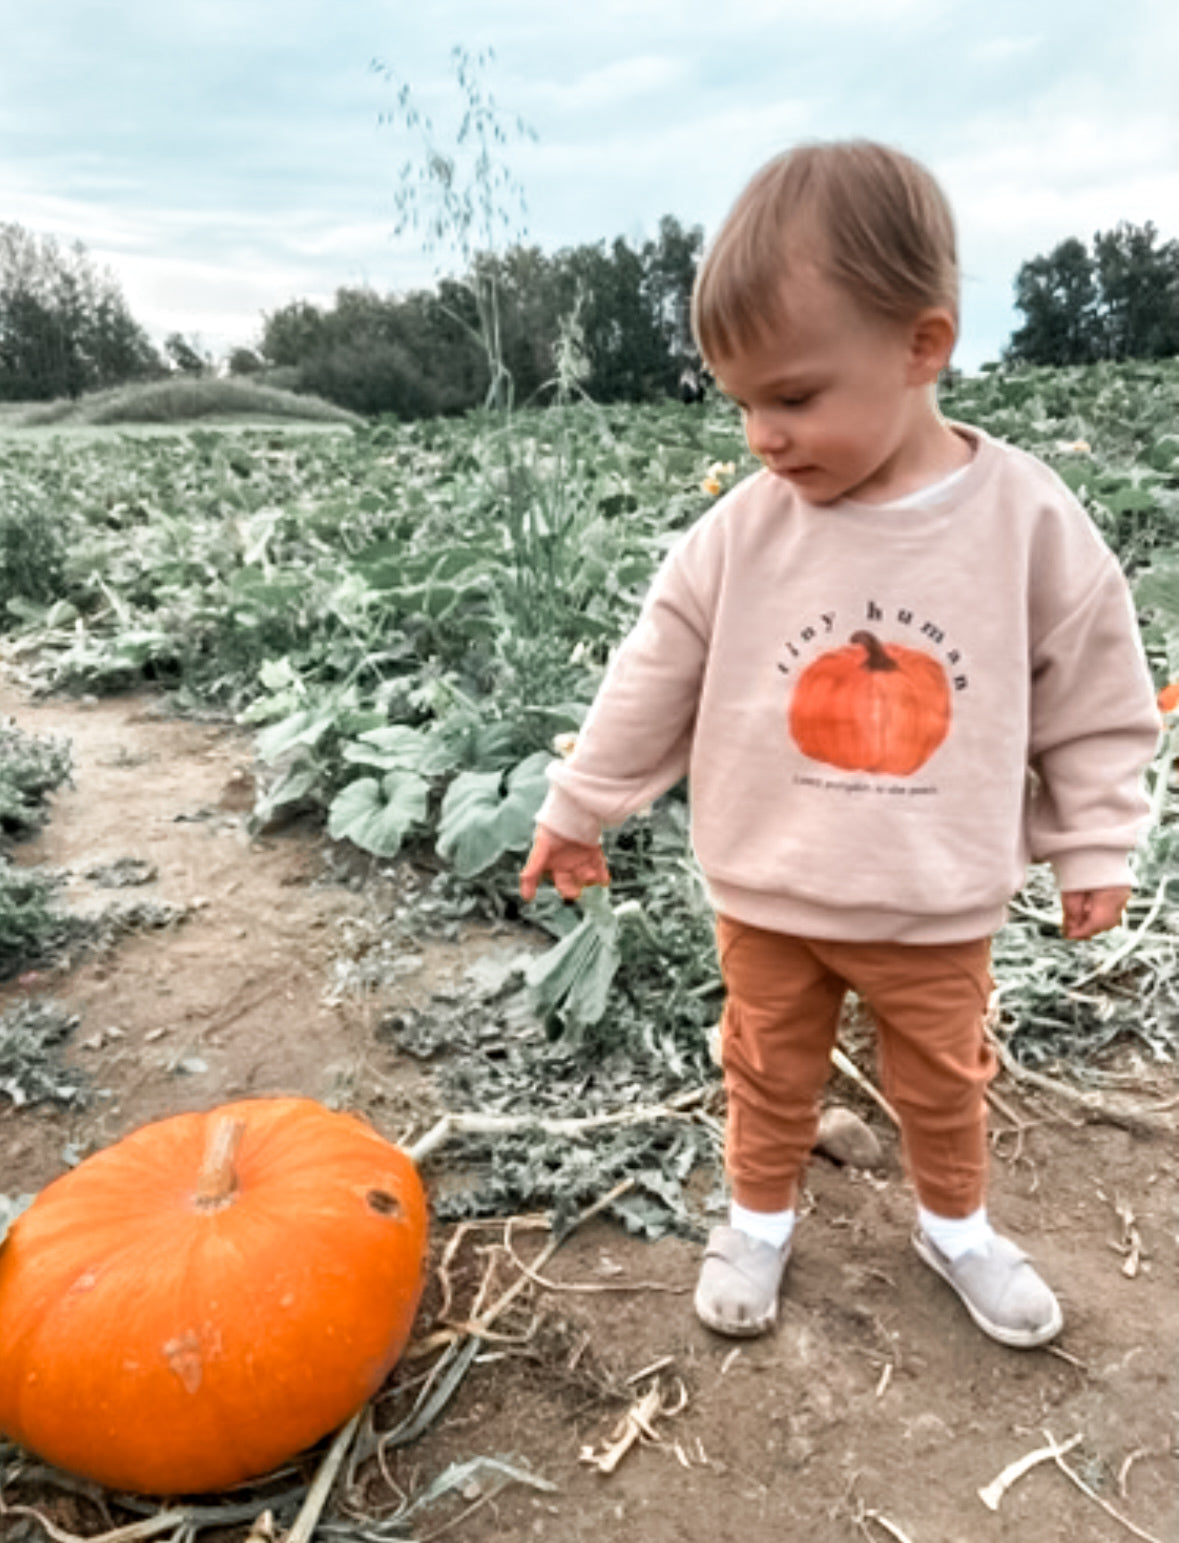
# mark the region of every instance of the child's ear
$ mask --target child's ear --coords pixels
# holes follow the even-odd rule
[[[921,311],[911,326],[909,350],[909,384],[924,385],[935,381],[948,364],[953,351],[957,331],[955,319],[950,311],[942,306]]]

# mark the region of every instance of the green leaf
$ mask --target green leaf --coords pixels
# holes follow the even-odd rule
[[[344,745],[342,754],[345,760],[353,763],[377,767],[384,770],[403,769],[414,770],[427,777],[441,776],[458,765],[458,751],[438,733],[424,731],[404,725],[386,725],[360,734],[357,740]]]
[[[588,1027],[598,1022],[604,1014],[610,988],[621,961],[618,939],[618,919],[612,908],[606,888],[595,886],[583,892],[580,902],[584,915],[577,927],[524,972],[538,1012],[547,1017],[554,1015],[574,1027]]]
[[[265,659],[259,667],[259,680],[267,691],[276,692],[290,688],[297,688],[300,684],[300,677],[286,656],[276,659]]]
[[[535,818],[548,789],[545,772],[553,757],[542,750],[522,761],[508,776],[506,788],[501,792],[502,777],[499,772],[461,772],[448,787],[440,813],[437,852],[463,877],[471,877],[486,870],[507,851],[526,851],[531,843]]]
[[[336,722],[337,710],[335,704],[297,711],[260,732],[256,741],[257,754],[265,763],[272,763],[290,751],[301,746],[314,746]]]
[[[316,766],[304,762],[291,767],[257,803],[253,813],[253,821],[258,824],[265,824],[277,809],[300,802],[310,795],[320,781],[320,773]]]
[[[1154,492],[1150,487],[1140,484],[1124,486],[1106,495],[1102,495],[1102,500],[1114,514],[1143,514],[1155,511],[1158,506]]]
[[[362,850],[384,857],[393,856],[399,849],[410,827],[425,820],[429,790],[429,783],[414,771],[396,769],[382,779],[362,778],[347,784],[334,798],[329,811],[328,831],[334,839],[347,839]]]

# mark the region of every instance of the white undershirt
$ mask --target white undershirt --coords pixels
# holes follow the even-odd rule
[[[928,507],[933,505],[953,486],[965,477],[973,464],[969,462],[936,481],[899,498],[879,503],[868,504],[848,499],[848,503],[856,504],[860,507],[883,511]]]

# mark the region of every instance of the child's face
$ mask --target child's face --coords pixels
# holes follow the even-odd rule
[[[920,360],[912,329],[868,315],[812,267],[792,277],[787,298],[789,320],[748,352],[712,361],[718,383],[741,407],[749,447],[770,471],[791,483],[810,503],[827,504],[846,496],[877,502],[899,495],[935,412],[928,387],[937,376],[937,365]]]

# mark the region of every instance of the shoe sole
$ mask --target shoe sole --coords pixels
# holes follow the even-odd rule
[[[992,1339],[1008,1347],[1024,1349],[1041,1347],[1057,1336],[1063,1327],[1063,1314],[1058,1302],[1052,1321],[1042,1329],[1014,1330],[993,1322],[964,1294],[920,1232],[915,1232],[912,1237],[913,1246],[919,1257],[952,1288],[977,1326]]]
[[[694,1305],[697,1318],[709,1329],[725,1338],[746,1339],[761,1337],[774,1327],[777,1317],[776,1309],[761,1319],[742,1320],[734,1323],[722,1318],[703,1307],[698,1301]]]

